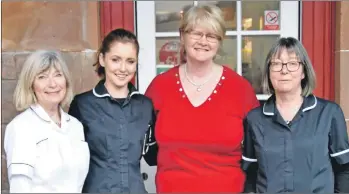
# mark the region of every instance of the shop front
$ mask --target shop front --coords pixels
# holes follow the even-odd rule
[[[310,55],[318,77],[317,88],[315,92],[318,96],[334,100],[335,87],[334,80],[334,53],[335,3],[331,2],[324,3],[291,1],[204,1],[139,1],[135,3],[124,2],[123,6],[128,5],[130,10],[123,13],[129,16],[134,12],[134,26],[130,25],[128,27],[136,32],[141,46],[137,84],[140,91],[144,92],[154,77],[178,64],[182,59],[180,49],[178,28],[182,15],[190,6],[205,3],[214,4],[223,9],[227,30],[222,48],[216,58],[216,62],[228,66],[247,79],[252,85],[259,100],[264,101],[270,95],[263,93],[261,86],[261,71],[268,51],[278,37],[294,37],[302,41]],[[155,186],[154,179],[156,168],[147,166],[143,161],[142,170],[148,192],[155,192]]]
[[[263,93],[261,86],[261,70],[268,51],[277,38],[290,36],[298,39],[304,44],[313,63],[317,76],[317,86],[315,92],[317,96],[336,101],[342,108],[349,124],[349,89],[348,85],[349,59],[349,2],[273,1],[112,1],[90,2],[10,2],[2,3],[3,12],[2,55],[2,107],[3,111],[2,120],[2,132],[3,134],[7,123],[17,114],[12,103],[12,96],[21,66],[26,56],[35,49],[49,48],[61,50],[70,65],[70,69],[74,77],[74,83],[75,93],[80,93],[90,89],[97,83],[98,77],[94,74],[92,64],[96,58],[99,43],[102,38],[113,29],[122,27],[133,31],[137,34],[140,45],[139,64],[138,73],[134,83],[143,94],[154,77],[178,64],[182,58],[180,50],[178,27],[182,15],[190,6],[204,3],[215,4],[223,10],[226,23],[227,31],[222,47],[215,60],[219,63],[228,66],[247,79],[252,85],[259,100],[263,101],[268,98],[268,94]],[[157,167],[150,167],[142,160],[142,173],[148,193],[156,193],[154,179]],[[2,152],[2,185],[7,189],[5,157]]]

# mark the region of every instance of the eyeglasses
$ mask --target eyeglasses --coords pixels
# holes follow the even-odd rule
[[[205,33],[197,31],[186,31],[191,39],[195,40],[199,40],[205,35],[207,41],[212,43],[216,43],[220,41],[221,39],[218,35],[210,33],[205,34]]]
[[[270,65],[270,70],[274,72],[278,72],[282,71],[284,64],[289,72],[294,72],[298,70],[300,66],[301,63],[302,65],[302,62],[294,61],[290,61],[286,63],[278,62],[271,62]]]

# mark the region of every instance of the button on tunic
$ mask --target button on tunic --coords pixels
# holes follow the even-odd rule
[[[332,102],[311,95],[305,98],[301,108],[292,121],[288,125],[282,118],[275,105],[275,96],[270,97],[264,105],[251,111],[248,115],[245,121],[245,130],[243,160],[242,166],[245,171],[252,165],[257,165],[258,169],[256,187],[256,192],[289,192],[334,193],[334,176],[332,168],[331,159],[336,161],[339,164],[345,164],[349,162],[349,147],[345,121],[343,113],[338,105]]]

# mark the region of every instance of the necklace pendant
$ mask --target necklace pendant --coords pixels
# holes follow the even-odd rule
[[[201,91],[201,87],[198,87],[197,90],[199,93]]]

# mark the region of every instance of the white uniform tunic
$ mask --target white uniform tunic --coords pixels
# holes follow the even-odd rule
[[[81,193],[83,185],[89,169],[89,149],[84,137],[83,125],[76,119],[66,113],[61,109],[61,128],[52,121],[48,115],[40,105],[34,105],[29,108],[17,116],[7,125],[4,142],[4,148],[6,153],[8,174],[10,185],[10,192],[57,193]]]

